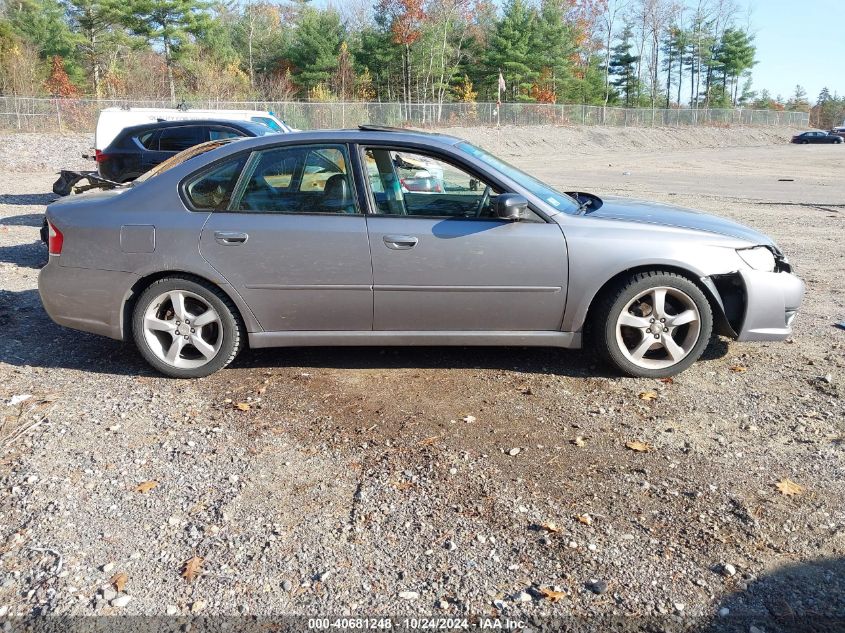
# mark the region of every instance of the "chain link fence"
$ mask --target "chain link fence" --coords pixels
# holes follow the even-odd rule
[[[192,109],[242,109],[270,111],[293,127],[301,129],[316,129],[347,128],[366,123],[378,125],[425,127],[519,125],[595,125],[645,127],[671,127],[704,125],[719,126],[734,125],[808,127],[809,113],[767,110],[725,109],[642,109],[576,105],[504,103],[497,107],[496,103],[418,103],[332,102],[328,103],[255,101],[239,102],[196,100],[189,104]],[[0,96],[0,129],[27,131],[59,130],[93,132],[100,109],[108,107],[141,107],[172,108],[169,101],[66,99]]]

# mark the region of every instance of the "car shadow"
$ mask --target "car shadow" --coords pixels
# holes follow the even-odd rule
[[[824,633],[845,632],[845,559],[840,558],[814,560],[784,566],[759,578],[741,578],[737,573],[738,590],[722,599],[714,612],[716,617],[699,629],[700,633],[747,633],[751,631],[786,633]]]
[[[15,366],[76,369],[98,373],[129,375],[156,375],[154,371],[143,361],[133,346],[107,338],[62,327],[54,323],[44,311],[37,290],[11,291],[0,289],[0,362]]]
[[[43,267],[47,262],[48,258],[48,253],[46,245],[38,239],[28,244],[17,244],[10,246],[0,246],[0,262],[12,263],[20,267],[39,269]]]
[[[362,347],[310,347],[275,349],[255,349],[239,355],[231,367],[250,368],[267,368],[306,367],[352,369],[495,369],[519,371],[523,373],[564,375],[574,377],[619,377],[616,373],[597,361],[594,355],[580,350],[572,350],[536,347],[456,347],[450,346]]]
[[[60,198],[59,196],[51,192],[49,193],[19,194],[0,194],[0,205],[21,206],[45,206]]]
[[[620,374],[599,360],[591,349],[576,350],[541,347],[417,347],[404,347],[312,347],[273,349],[256,349],[240,354],[231,366],[243,368],[292,367],[306,367],[356,369],[487,369],[511,370],[532,374],[551,374],[577,378],[619,378]],[[726,340],[718,339],[711,342],[702,357],[702,361],[715,360],[728,354],[729,345]]]
[[[41,227],[44,219],[44,213],[35,213],[31,214],[27,214],[2,218],[0,218],[0,225],[13,226],[26,226]]]
[[[598,360],[592,350],[575,350],[535,347],[302,347],[278,349],[246,349],[232,363],[232,368],[251,369],[298,367],[357,369],[499,369],[532,374],[560,375],[577,378],[618,378],[619,374]],[[158,376],[142,359],[134,345],[62,327],[53,323],[44,310],[36,290],[12,291],[0,290],[0,361],[16,366],[57,367],[112,374]],[[724,340],[711,345],[705,355],[714,358],[723,356],[729,347]]]

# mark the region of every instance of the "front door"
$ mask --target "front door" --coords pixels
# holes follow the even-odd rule
[[[418,153],[371,146],[363,154],[374,214],[367,218],[372,253],[374,301],[374,330],[441,331],[559,331],[566,298],[567,254],[565,241],[560,227],[535,215],[518,222],[498,220],[492,211],[497,190],[461,166]]]
[[[357,205],[349,165],[347,148],[343,145],[300,145],[255,151],[248,159],[243,174],[229,200],[211,200],[204,204],[225,210],[212,213],[202,231],[200,245],[202,255],[241,294],[265,331],[371,330],[372,324],[372,273],[366,222]],[[219,178],[210,173],[187,185],[186,196],[199,199],[201,209],[204,196],[220,196]]]

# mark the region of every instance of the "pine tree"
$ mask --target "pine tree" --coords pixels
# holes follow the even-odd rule
[[[810,106],[809,102],[807,98],[807,93],[801,85],[796,85],[794,93],[786,103],[786,109],[792,111],[809,112]]]
[[[636,67],[640,58],[632,53],[632,42],[633,30],[627,23],[620,37],[620,42],[613,48],[610,63],[610,73],[616,77],[611,83],[625,95],[624,103],[626,107],[632,107],[637,103],[639,95],[639,88],[636,75]]]
[[[208,28],[210,20],[207,10],[210,4],[204,0],[129,0],[128,11],[121,16],[124,23],[130,31],[152,43],[161,45],[165,61],[169,89],[172,103],[176,104],[176,90],[174,72],[176,64],[186,51],[192,36],[196,36]]]
[[[753,43],[753,37],[743,31],[732,29],[726,29],[723,33],[718,46],[714,52],[715,65],[722,80],[722,92],[730,103],[736,104],[738,85],[738,80],[742,73],[755,65],[755,55],[756,49]]]
[[[505,6],[502,19],[498,22],[489,42],[485,63],[487,81],[495,88],[500,71],[503,75],[510,90],[512,99],[519,101],[531,101],[530,92],[532,84],[539,74],[532,66],[532,56],[537,52],[532,50],[532,42],[536,19],[536,12],[529,7],[524,0],[509,0]]]
[[[534,28],[531,48],[532,68],[540,77],[547,77],[546,86],[536,86],[538,91],[551,91],[551,102],[556,102],[561,95],[564,83],[570,74],[570,58],[576,49],[571,29],[564,19],[564,13],[568,4],[563,0],[543,0]]]
[[[294,66],[294,79],[308,92],[318,85],[328,82],[336,71],[338,63],[338,54],[343,36],[343,27],[338,13],[333,10],[321,10],[307,6],[302,11],[289,54],[290,59]]]

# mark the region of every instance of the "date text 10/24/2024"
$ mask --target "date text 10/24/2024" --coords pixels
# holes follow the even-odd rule
[[[392,618],[388,617],[368,618],[346,617],[342,618],[308,618],[308,630],[380,630],[409,631],[425,630],[432,631],[462,631],[471,630],[494,631],[517,631],[525,628],[526,623],[520,620],[507,618],[472,618],[412,617]]]

